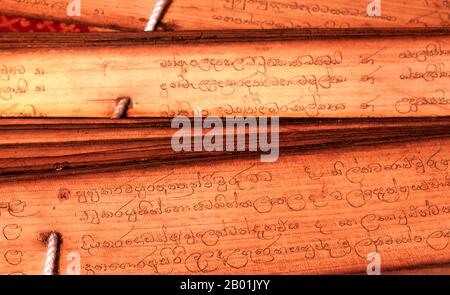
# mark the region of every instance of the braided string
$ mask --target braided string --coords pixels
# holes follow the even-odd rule
[[[59,244],[60,243],[59,236],[56,232],[51,232],[53,233],[50,233],[47,239],[47,252],[44,270],[44,275],[55,275],[56,273],[56,269],[57,255]]]
[[[145,31],[154,31],[156,27],[162,16],[162,14],[167,5],[170,1],[168,0],[157,0],[157,1],[147,24]]]

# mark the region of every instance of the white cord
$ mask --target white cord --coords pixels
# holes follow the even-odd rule
[[[169,2],[169,0],[157,0],[154,8],[147,24],[145,31],[154,31],[156,27],[162,16],[162,14],[164,10]]]
[[[114,119],[119,119],[125,117],[127,111],[131,100],[130,99],[125,97],[126,98],[121,98],[117,104],[112,117]]]
[[[56,268],[57,254],[60,241],[59,240],[59,236],[57,233],[53,232],[51,233],[50,233],[47,239],[47,244],[48,246],[46,258],[44,270],[44,275],[55,275],[56,273]]]

